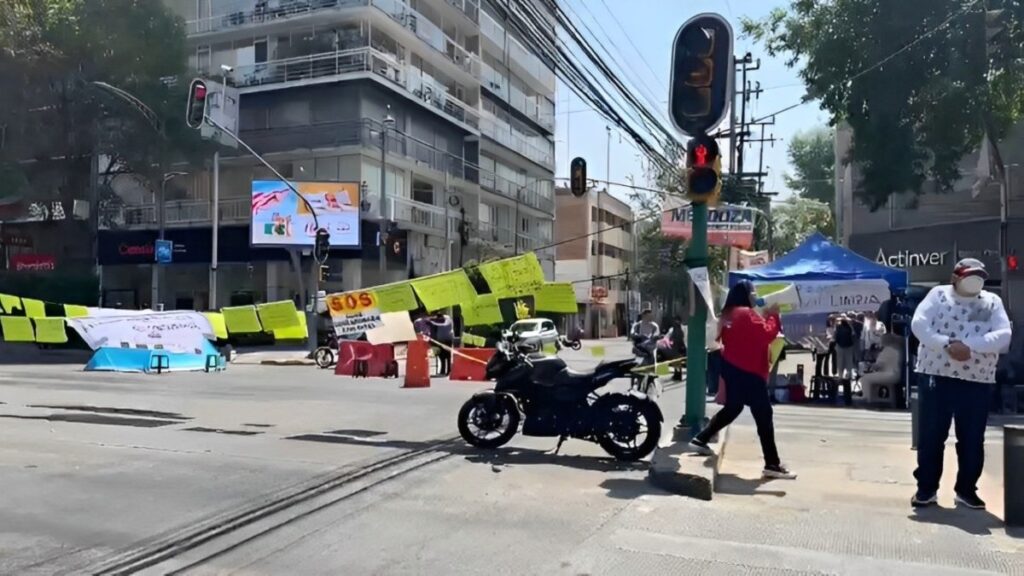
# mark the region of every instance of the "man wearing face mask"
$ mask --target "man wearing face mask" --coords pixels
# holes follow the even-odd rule
[[[935,504],[942,472],[944,447],[951,423],[955,422],[958,471],[955,487],[955,504],[982,510],[986,504],[977,496],[977,484],[984,465],[984,441],[991,387],[994,383],[999,355],[1008,348],[1011,338],[1011,325],[1000,297],[983,289],[987,274],[984,264],[978,260],[967,258],[959,261],[954,268],[951,285],[934,287],[916,309],[910,328],[920,343],[916,368],[921,401],[920,413],[922,422],[917,454],[918,466],[914,473],[918,489],[911,502],[915,508]]]

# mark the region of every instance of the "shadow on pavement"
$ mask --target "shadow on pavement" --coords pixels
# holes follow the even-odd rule
[[[953,527],[973,535],[991,535],[994,529],[1002,528],[1004,524],[1000,519],[987,511],[981,510],[971,510],[960,508],[948,508],[937,506],[932,506],[916,510],[909,517],[912,521]],[[1011,530],[1006,530],[1008,534],[1019,539],[1023,534],[1019,532],[1014,536]]]
[[[645,470],[649,465],[645,462],[622,462],[609,458],[591,456],[565,455],[554,454],[548,451],[518,448],[502,448],[495,451],[481,451],[472,453],[466,456],[466,460],[471,462],[491,464],[492,469],[504,466],[527,465],[552,465],[565,466],[577,469],[600,472],[633,471]]]
[[[661,489],[653,485],[649,480],[640,478],[610,478],[603,481],[599,486],[607,491],[607,496],[611,498],[627,500],[631,500],[644,495],[650,495],[673,496],[670,492]]]
[[[717,478],[717,483],[715,489],[715,493],[746,496],[761,495],[766,496],[785,497],[788,493],[783,490],[761,490],[760,488],[773,480],[759,477],[755,479],[742,478],[734,474],[720,473]]]

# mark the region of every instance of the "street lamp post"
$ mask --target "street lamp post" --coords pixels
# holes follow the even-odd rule
[[[385,236],[390,218],[386,196],[386,159],[388,140],[388,130],[395,125],[395,120],[390,113],[390,104],[382,123],[381,138],[381,167],[379,205],[380,220],[378,230],[380,284],[386,282],[386,255]]]
[[[165,215],[166,187],[169,182],[177,177],[187,175],[187,172],[175,171],[171,171],[163,174],[155,207],[158,227],[158,240],[165,240]],[[154,261],[152,264],[151,295],[151,306],[158,309],[161,295],[160,284],[161,281],[160,264]]]

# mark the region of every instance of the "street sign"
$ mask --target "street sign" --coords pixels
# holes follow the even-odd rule
[[[155,261],[159,264],[168,264],[172,262],[173,258],[173,242],[170,240],[158,240],[155,241],[155,251],[154,249]]]
[[[727,20],[719,14],[703,13],[688,20],[678,31],[673,44],[669,101],[669,115],[675,127],[685,134],[693,136],[705,134],[724,120],[730,107],[734,75],[733,32]]]

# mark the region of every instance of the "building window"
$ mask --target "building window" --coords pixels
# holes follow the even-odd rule
[[[597,222],[597,208],[593,206],[591,208],[591,222]]]
[[[268,42],[266,38],[254,41],[254,63],[263,63],[268,61]]]

